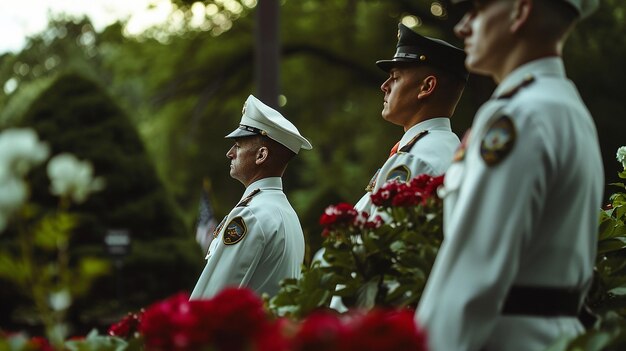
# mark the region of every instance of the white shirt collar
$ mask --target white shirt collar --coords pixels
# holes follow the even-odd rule
[[[261,189],[274,188],[280,190],[283,188],[282,181],[282,177],[270,177],[266,178],[260,179],[250,184],[246,189],[243,194],[242,199],[249,195],[252,192],[257,189]]]
[[[425,130],[438,130],[451,131],[450,119],[446,117],[438,117],[425,120],[415,125],[405,132],[400,141],[399,148],[403,147],[407,144],[417,135],[421,132]]]
[[[520,66],[507,75],[494,91],[492,97],[497,97],[513,89],[514,89],[530,76],[535,76],[548,75],[562,77],[566,76],[564,65],[562,59],[555,56],[536,60],[535,60]]]

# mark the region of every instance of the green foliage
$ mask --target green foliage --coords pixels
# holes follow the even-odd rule
[[[609,185],[622,190],[611,194],[609,203],[600,213],[600,218],[598,240],[598,252],[594,272],[594,281],[586,301],[586,305],[597,320],[592,327],[583,334],[571,340],[567,338],[562,339],[547,351],[575,351],[579,350],[592,351],[608,351],[626,349],[626,215],[626,195],[623,191],[626,187],[622,182]],[[620,179],[626,179],[626,170],[619,173]]]

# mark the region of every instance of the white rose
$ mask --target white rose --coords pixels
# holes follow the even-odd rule
[[[626,170],[626,146],[621,146],[623,147],[618,148],[616,156],[617,160],[622,163],[624,169]]]
[[[0,179],[0,231],[5,229],[9,219],[13,213],[23,205],[27,199],[28,193],[26,185],[21,179],[14,177],[7,177],[9,178]]]
[[[60,196],[68,196],[77,203],[81,203],[85,201],[90,193],[100,190],[104,188],[104,182],[102,178],[94,178],[92,165],[88,162],[78,160],[73,154],[63,153],[53,157],[49,162],[47,168],[47,172],[51,182],[51,193]]]
[[[10,128],[0,133],[0,179],[10,177],[14,174],[20,177],[24,176],[31,168],[43,162],[49,156],[49,147],[43,142],[39,141],[37,134],[32,129],[20,128]]]

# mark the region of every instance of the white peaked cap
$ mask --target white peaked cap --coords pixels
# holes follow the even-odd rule
[[[586,18],[596,10],[598,6],[600,0],[561,0],[572,6],[578,13],[581,18]],[[472,0],[452,0],[452,4],[462,3],[466,3]],[[537,1],[549,1],[547,0],[534,0]]]
[[[277,111],[268,106],[252,95],[250,95],[245,102],[242,113],[242,118],[239,127],[224,138],[234,138],[258,135],[264,135],[283,145],[292,151],[297,154],[302,149],[308,150],[312,149],[311,143],[299,133],[298,129],[293,124]]]

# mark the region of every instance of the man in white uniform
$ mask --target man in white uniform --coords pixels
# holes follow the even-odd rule
[[[470,72],[489,75],[499,84],[492,96],[477,113],[472,126],[446,175],[444,185],[444,239],[416,313],[417,322],[426,329],[431,351],[496,350],[544,350],[562,336],[574,336],[583,330],[577,316],[591,282],[596,250],[598,217],[603,191],[603,170],[596,128],[573,83],[566,78],[561,52],[565,40],[578,18],[589,15],[598,4],[595,0],[468,0],[469,10],[454,30],[465,42],[466,64]]]
[[[450,119],[462,94],[468,74],[464,66],[465,55],[463,51],[442,40],[421,36],[400,22],[398,33],[397,51],[391,60],[380,60],[376,62],[377,66],[389,74],[389,78],[380,87],[384,94],[382,117],[386,120],[403,128],[405,132],[401,139],[393,148],[389,158],[373,177],[366,189],[366,193],[355,206],[356,209],[374,215],[375,208],[372,204],[370,196],[391,179],[407,180],[424,173],[436,176],[443,174],[451,163],[453,155],[459,144],[459,138],[451,130]]]
[[[468,75],[464,65],[465,55],[463,51],[442,40],[421,36],[400,22],[398,26],[398,39],[396,52],[391,60],[380,60],[376,62],[378,67],[389,74],[389,78],[380,87],[384,94],[382,116],[386,120],[403,128],[405,133],[392,150],[389,157],[383,165],[374,175],[366,188],[366,193],[354,207],[359,211],[365,211],[372,217],[382,215],[372,203],[371,194],[377,191],[388,181],[393,179],[405,181],[424,173],[436,176],[443,174],[451,163],[453,155],[459,144],[459,139],[451,129],[450,119],[463,92]],[[347,310],[338,296],[333,296],[330,307],[342,312]],[[313,258],[327,265],[323,258],[324,250],[320,249]]]
[[[226,287],[247,287],[259,294],[268,293],[271,297],[278,292],[280,281],[286,278],[299,278],[305,247],[303,232],[297,215],[291,206],[282,190],[282,176],[289,161],[302,149],[312,149],[311,143],[300,135],[296,127],[278,112],[264,104],[251,94],[245,103],[240,126],[226,137],[234,139],[234,145],[225,155],[231,160],[230,175],[247,187],[240,202],[217,227],[206,257],[207,263],[191,295],[191,299],[210,298]]]

